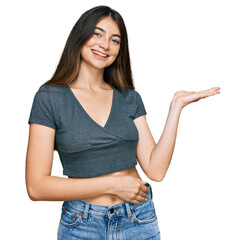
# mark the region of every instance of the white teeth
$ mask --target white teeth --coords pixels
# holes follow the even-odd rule
[[[107,57],[109,55],[105,55],[97,51],[92,50],[94,53],[103,57]]]

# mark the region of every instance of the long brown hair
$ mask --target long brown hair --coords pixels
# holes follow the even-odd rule
[[[113,63],[109,66],[104,69],[104,73],[103,77],[104,81],[111,85],[120,91],[123,91],[129,88],[131,89],[135,89],[133,81],[130,60],[128,44],[128,39],[126,27],[123,19],[121,15],[116,11],[107,6],[101,5],[90,9],[83,13],[74,26],[71,31],[67,40],[62,54],[60,60],[54,73],[51,79],[45,82],[44,84],[49,84],[59,86],[64,86],[69,84],[74,81],[77,77],[79,72],[80,66],[82,59],[80,54],[82,46],[91,38],[94,33],[94,30],[98,21],[104,17],[109,17],[113,19],[117,24],[119,28],[121,36],[121,40],[119,53],[117,57]]]
[[[77,77],[80,69],[80,65],[82,60],[81,55],[81,49],[86,42],[86,41],[90,39],[94,33],[94,30],[98,21],[104,17],[109,17],[113,19],[118,25],[121,37],[120,45],[120,49],[117,57],[113,63],[109,66],[104,69],[103,80],[120,91],[124,91],[128,89],[135,89],[132,75],[129,51],[128,44],[128,39],[126,27],[123,19],[121,15],[116,11],[107,6],[102,5],[90,9],[83,13],[75,24],[70,33],[67,40],[62,54],[60,60],[54,73],[51,79],[47,81],[42,85],[47,84],[58,86],[65,86],[69,84],[74,81]],[[56,142],[54,145],[54,150],[57,150]]]

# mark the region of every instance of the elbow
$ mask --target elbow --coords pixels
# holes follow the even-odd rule
[[[29,175],[29,177],[27,174],[26,179],[26,186],[28,197],[29,195],[30,200],[35,201],[45,201],[45,197],[44,197],[46,192],[45,189],[46,189],[46,185],[43,184],[44,178],[45,177],[33,177]]]
[[[153,181],[157,182],[161,182],[163,180],[161,179],[154,179]]]
[[[160,178],[159,178],[155,176],[153,177],[149,177],[148,175],[148,177],[151,181],[160,182],[164,179]]]
[[[40,201],[42,200],[40,196],[41,195],[37,193],[39,192],[36,187],[32,186],[27,186],[27,191],[29,198],[33,201]]]
[[[32,201],[38,201],[38,198],[34,190],[30,188],[27,188],[27,192],[29,197]]]
[[[157,182],[162,182],[163,178],[155,178],[150,180]]]
[[[156,170],[154,176],[153,174],[153,179],[151,180],[158,182],[162,182],[166,175],[168,168],[169,167],[166,167],[163,169],[160,170],[162,171]]]
[[[166,173],[163,174],[158,176],[153,176],[155,177],[149,178],[153,181],[158,182],[162,182],[164,178]]]

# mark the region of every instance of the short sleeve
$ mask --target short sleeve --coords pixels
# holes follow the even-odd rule
[[[146,115],[147,113],[142,99],[140,95],[137,91],[135,91],[136,95],[136,108],[134,118],[135,119],[143,115]]]
[[[31,110],[28,121],[28,124],[33,123],[35,123],[50,127],[56,130],[56,125],[54,115],[54,109],[53,109],[51,101],[50,92],[46,90],[40,91],[40,90],[35,94]]]

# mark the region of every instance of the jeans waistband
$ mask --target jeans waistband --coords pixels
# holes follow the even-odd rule
[[[107,206],[96,204],[80,199],[81,200],[64,201],[62,208],[69,207],[76,211],[81,212],[82,212],[83,220],[86,221],[89,214],[90,215],[91,215],[99,217],[104,217],[110,219],[127,214],[129,219],[130,218],[132,217],[132,211],[143,204],[147,202],[152,200],[152,188],[150,184],[146,182],[145,186],[147,186],[149,190],[146,200],[138,204],[135,204],[130,202],[124,201],[115,205]]]

